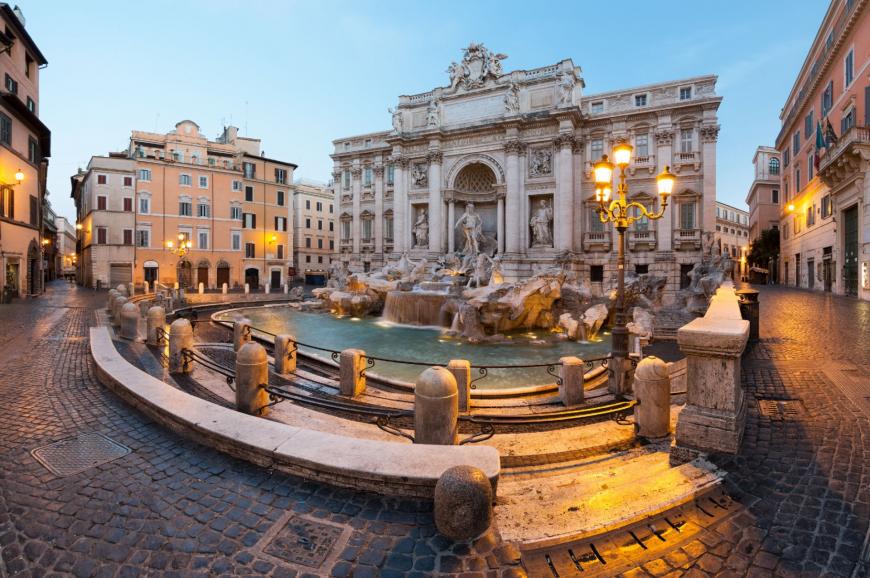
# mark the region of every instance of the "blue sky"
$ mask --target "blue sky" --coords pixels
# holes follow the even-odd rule
[[[224,122],[238,125],[244,134],[261,138],[266,155],[298,163],[297,175],[326,181],[331,173],[331,139],[391,127],[387,107],[393,106],[398,95],[420,92],[448,83],[446,68],[470,41],[483,42],[494,51],[508,54],[505,70],[547,65],[569,57],[583,69],[587,94],[710,73],[719,75],[718,93],[724,96],[718,152],[718,199],[741,207],[752,178],[751,158],[757,144],[772,144],[779,127],[779,112],[828,4],[822,0],[760,1],[553,2],[440,0],[436,2],[211,0],[207,2],[154,0],[144,2],[40,0],[20,0],[30,31],[50,63],[41,75],[41,116],[54,134],[48,187],[57,213],[74,217],[68,177],[93,155],[125,148],[131,129],[169,131],[177,121],[190,117],[213,139]],[[619,12],[600,13],[604,6],[619,6]]]

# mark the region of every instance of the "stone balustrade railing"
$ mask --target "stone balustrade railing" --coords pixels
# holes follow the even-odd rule
[[[695,319],[678,330],[677,337],[681,351],[687,356],[687,401],[677,420],[675,439],[671,451],[671,464],[680,464],[709,452],[737,453],[741,442],[745,423],[746,407],[741,381],[741,358],[749,338],[749,322],[742,318],[735,290],[731,281],[726,281],[716,292],[704,317]]]

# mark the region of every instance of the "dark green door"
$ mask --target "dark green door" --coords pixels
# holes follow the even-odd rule
[[[843,214],[844,232],[844,262],[843,269],[845,293],[851,295],[857,295],[858,291],[858,208],[857,205],[847,209]]]

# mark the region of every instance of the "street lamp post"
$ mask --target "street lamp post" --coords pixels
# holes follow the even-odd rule
[[[180,289],[182,286],[181,281],[178,276],[179,267],[183,265],[185,256],[189,253],[192,247],[192,242],[186,239],[184,234],[179,233],[177,247],[173,240],[169,240],[165,243],[168,250],[174,255],[178,256],[178,263],[176,267],[176,279]]]
[[[598,206],[596,210],[602,223],[613,223],[618,233],[617,277],[618,281],[615,320],[612,330],[612,361],[610,391],[618,395],[626,394],[625,379],[625,362],[628,357],[628,330],[626,326],[625,295],[625,232],[632,223],[644,217],[650,220],[657,220],[663,216],[673,189],[675,178],[667,166],[662,173],[657,176],[657,186],[661,201],[661,206],[658,212],[652,213],[641,203],[627,201],[628,187],[626,181],[625,170],[630,163],[633,147],[629,144],[623,143],[616,146],[613,150],[615,165],[609,161],[607,155],[603,155],[600,161],[594,164],[595,196]],[[617,194],[612,200],[613,173],[615,167],[619,168]],[[632,209],[637,211],[633,214],[629,214]]]

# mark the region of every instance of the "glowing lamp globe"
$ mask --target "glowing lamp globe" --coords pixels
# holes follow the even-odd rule
[[[617,166],[624,168],[630,164],[633,148],[629,143],[622,143],[613,148],[613,155]]]
[[[659,195],[662,197],[663,202],[666,202],[668,197],[672,194],[675,180],[675,176],[669,171],[669,166],[666,166],[664,170],[657,177],[657,187]]]
[[[614,165],[608,161],[607,155],[603,155],[601,160],[593,165],[593,171],[596,185],[611,185]]]

